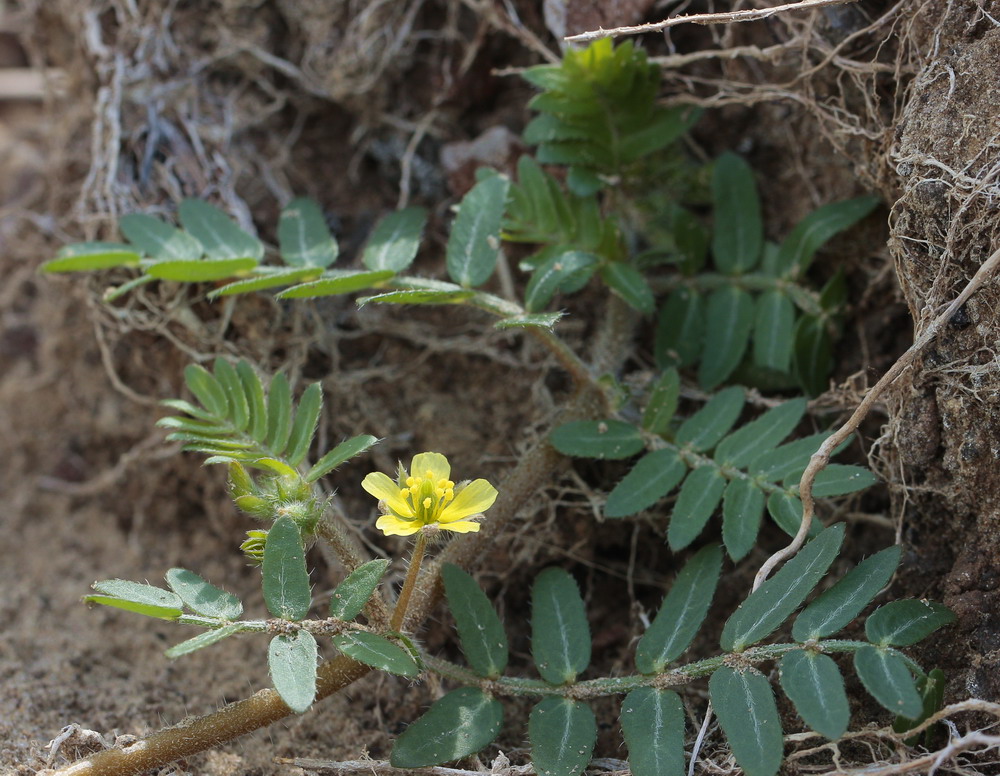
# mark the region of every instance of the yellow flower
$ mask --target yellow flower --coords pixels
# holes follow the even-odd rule
[[[479,531],[480,527],[476,519],[493,504],[497,496],[497,490],[483,478],[456,486],[450,478],[450,465],[446,457],[438,453],[426,452],[413,457],[409,472],[405,471],[400,464],[397,482],[381,472],[368,474],[362,482],[362,487],[370,494],[379,499],[379,507],[382,514],[375,526],[387,535],[412,535],[426,526],[433,525],[440,529],[462,533]]]

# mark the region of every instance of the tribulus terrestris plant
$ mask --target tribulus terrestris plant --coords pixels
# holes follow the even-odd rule
[[[356,459],[379,441],[362,431],[328,451],[314,450],[323,389],[311,384],[297,398],[281,373],[264,380],[248,360],[189,366],[184,378],[193,400],[169,399],[168,438],[226,468],[235,506],[262,523],[239,546],[259,572],[266,611],[247,618],[240,600],[187,569],[169,569],[164,587],[115,579],[98,582],[85,600],[201,629],[166,651],[174,659],[242,634],[266,633],[273,690],[153,735],[131,748],[102,752],[67,768],[66,773],[130,773],[169,762],[309,708],[374,669],[415,680],[433,673],[451,688],[393,742],[391,765],[410,769],[453,762],[481,751],[503,734],[504,698],[532,698],[527,730],[532,766],[544,776],[575,776],[587,769],[597,737],[592,699],[621,695],[621,729],[635,776],[685,774],[684,688],[707,677],[709,698],[737,762],[749,776],[773,776],[783,759],[783,726],[767,671],[778,668],[778,684],[805,725],[833,741],[849,730],[850,708],[842,672],[849,661],[867,691],[908,730],[940,705],[941,679],[901,652],[953,619],[940,604],[917,600],[889,601],[865,617],[863,638],[835,638],[858,619],[893,577],[900,548],[883,548],[835,581],[825,579],[843,544],[846,528],[813,520],[812,499],[846,496],[876,482],[865,468],[843,463],[802,478],[831,432],[796,391],[814,395],[826,389],[844,286],[838,275],[817,291],[809,283],[810,262],[822,244],[873,210],[871,197],[828,205],[809,216],[777,245],[766,241],[753,171],[739,157],[726,153],[705,170],[687,160],[676,143],[698,115],[656,105],[659,73],[631,43],[614,48],[606,39],[524,76],[542,90],[531,103],[539,113],[524,134],[537,153],[519,160],[516,181],[486,169],[458,206],[443,262],[448,280],[411,274],[429,214],[414,206],[388,215],[374,228],[355,268],[334,268],[340,251],[317,202],[295,199],[282,210],[275,263],[265,264],[266,246],[209,203],[189,198],[178,206],[179,227],[144,214],[125,215],[119,225],[126,242],[71,244],[44,268],[51,273],[133,266],[139,273],[106,294],[108,304],[150,282],[206,284],[208,300],[279,289],[278,299],[295,300],[362,292],[358,304],[467,305],[494,315],[496,327],[524,330],[552,354],[575,386],[548,438],[524,458],[499,488],[475,475],[474,462],[458,461],[462,482],[440,452],[417,452],[394,472],[360,473]],[[520,506],[552,477],[563,457],[632,461],[602,502],[604,520],[651,515],[675,553],[691,549],[719,512],[722,544],[708,541],[685,556],[655,617],[635,643],[634,673],[592,676],[590,623],[576,579],[560,566],[539,569],[532,588],[530,638],[534,675],[510,675],[508,629],[470,572],[487,543],[508,539]],[[725,621],[716,651],[684,657],[704,627],[726,559],[739,563],[758,545],[764,513],[790,535],[810,540],[771,577],[749,590]],[[345,529],[320,480],[336,472],[338,488],[361,488],[377,499],[377,530],[413,539],[404,581],[395,595],[382,580],[389,561],[369,557]],[[558,335],[562,311],[553,304],[605,288],[601,341],[611,344],[589,359]],[[465,666],[430,653],[421,643],[421,627],[442,594],[455,622]],[[305,554],[316,541],[329,544],[345,572],[322,611],[315,606]],[[655,318],[655,376],[637,381],[624,373],[633,328]],[[523,253],[519,265],[528,276],[519,299],[487,290],[505,246]],[[747,390],[732,382],[787,394],[763,412],[747,412]],[[701,196],[711,209],[711,224],[688,205]],[[339,656],[319,662],[321,645]],[[668,185],[650,171],[672,171]]]

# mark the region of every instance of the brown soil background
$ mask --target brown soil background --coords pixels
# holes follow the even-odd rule
[[[162,444],[156,401],[178,394],[183,365],[219,354],[248,357],[269,371],[284,367],[297,383],[322,379],[327,392],[326,440],[368,431],[386,439],[369,462],[383,471],[421,449],[436,449],[495,482],[545,429],[565,386],[543,354],[519,337],[494,333],[483,316],[460,311],[357,310],[349,299],[283,306],[261,297],[229,306],[206,304],[197,290],[155,286],[115,307],[102,306],[99,293],[117,278],[39,278],[36,267],[65,242],[113,236],[115,215],[136,210],[167,212],[181,196],[211,197],[272,241],[278,207],[292,195],[313,195],[336,219],[343,252],[351,257],[375,219],[405,196],[435,213],[419,269],[438,273],[451,201],[467,172],[445,173],[441,149],[502,125],[517,134],[527,119],[529,88],[492,70],[536,63],[557,47],[537,2],[439,1],[143,3],[59,0],[13,3],[0,26],[1,65],[58,68],[63,74],[41,102],[5,102],[0,109],[0,529],[0,770],[28,775],[45,766],[44,744],[71,722],[106,736],[139,736],[267,685],[264,650],[254,639],[232,640],[176,663],[161,654],[179,636],[171,626],[79,605],[92,580],[112,576],[157,582],[166,568],[184,564],[243,597],[249,611],[262,610],[257,577],[235,550],[249,524],[227,502],[223,474]],[[997,3],[871,1],[740,25],[679,28],[643,42],[666,66],[665,100],[709,106],[690,148],[707,159],[728,147],[741,151],[759,174],[770,238],[778,238],[819,204],[871,190],[883,195],[887,207],[822,253],[819,276],[845,266],[853,294],[833,388],[818,406],[846,412],[996,246],[1000,46]],[[907,552],[893,594],[935,597],[956,608],[960,620],[918,655],[949,673],[948,701],[974,696],[1000,701],[996,554],[1000,507],[996,286],[980,293],[864,427],[865,448],[886,484],[840,510],[853,523],[845,566],[900,536]],[[600,670],[626,671],[639,608],[654,610],[675,567],[654,520],[613,527],[595,524],[581,480],[567,472],[525,515],[524,530],[480,571],[511,625],[524,622],[530,578],[546,563],[562,562],[584,581]],[[272,757],[387,757],[390,740],[439,690],[432,681],[414,689],[394,677],[369,677],[315,711],[163,772],[221,774],[298,773]],[[365,461],[333,483],[360,536],[396,558],[403,546],[374,536],[370,505],[356,483],[370,468]],[[589,3],[569,3],[568,30],[640,21],[649,3],[607,3],[598,19]],[[585,350],[596,322],[594,299],[572,301],[563,333]],[[598,757],[624,758],[611,703],[602,706]],[[761,548],[726,579],[736,592],[782,538],[768,533]],[[513,761],[523,756],[522,710],[514,707],[500,744]],[[648,326],[640,329],[629,369],[640,375],[650,366]],[[315,555],[317,592],[335,583],[337,571]],[[447,625],[424,634],[431,648],[452,649]],[[853,724],[885,719],[861,699]],[[528,668],[527,642],[515,640],[514,670]],[[739,598],[717,605],[718,624]],[[56,762],[86,750],[67,745]]]

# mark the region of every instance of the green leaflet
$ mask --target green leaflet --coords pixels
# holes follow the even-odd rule
[[[698,382],[704,390],[711,391],[726,380],[740,363],[748,345],[754,324],[754,301],[748,292],[734,285],[728,285],[711,292],[707,302],[705,339],[698,371]]]
[[[503,708],[500,703],[477,688],[465,687],[450,692],[438,700],[418,719],[407,728],[393,744],[390,764],[397,768],[417,768],[443,764],[472,755],[490,744],[499,733],[503,720]]]
[[[152,216],[137,213],[122,216],[119,222],[119,228],[132,245],[136,246],[147,256],[154,259],[167,259],[196,260],[201,258],[204,251],[199,241],[191,235]]]
[[[792,631],[793,638],[799,642],[827,637],[839,631],[854,619],[889,582],[899,562],[901,548],[896,544],[879,552],[860,563],[832,587],[821,594],[802,611],[796,619]]]
[[[732,153],[727,152],[720,156],[713,167],[712,188],[715,227],[713,231],[712,250],[716,264],[723,273],[732,275],[745,273],[753,269],[760,257],[763,245],[763,225],[760,202],[752,170],[743,159]]]
[[[779,627],[805,599],[828,569],[839,551],[844,533],[843,525],[837,525],[826,529],[815,539],[809,542],[772,577],[766,581],[744,601],[725,624],[720,642],[723,650],[740,652],[763,639]]]
[[[492,175],[476,184],[465,196],[460,205],[447,246],[446,264],[449,275],[453,281],[464,287],[476,287],[486,282],[493,273],[500,247],[500,228],[510,183],[506,176]]]
[[[441,573],[450,609],[456,621],[463,652],[475,672],[484,678],[496,678],[502,674],[507,664],[509,648],[507,638],[502,625],[491,603],[472,577],[457,566],[444,563]]]
[[[408,268],[416,256],[427,219],[427,211],[421,207],[409,207],[402,210],[389,214],[380,221],[373,231],[363,252],[362,259],[364,266],[373,271],[388,270],[400,272]]]
[[[389,640],[379,635],[362,631],[351,631],[334,637],[333,642],[339,651],[353,659],[377,669],[409,678],[415,678],[420,672],[420,668],[409,653]]]
[[[170,621],[182,615],[183,604],[181,598],[173,593],[150,585],[118,579],[93,582],[92,587],[100,595],[89,595],[82,598],[86,602],[100,604]]]
[[[678,445],[687,446],[699,453],[713,448],[732,427],[740,416],[745,402],[745,395],[743,389],[737,386],[732,386],[721,391],[710,399],[702,408],[684,422],[678,429],[675,440]]]
[[[854,653],[854,663],[855,669],[864,686],[879,704],[894,714],[912,719],[920,715],[923,705],[922,700],[915,686],[914,680],[904,660],[895,650],[887,647],[865,646]]]
[[[209,617],[214,617],[224,620],[234,620],[239,618],[243,612],[243,605],[236,596],[212,585],[193,572],[180,568],[171,568],[166,575],[166,580],[169,586],[179,597],[188,608],[197,613]]]
[[[356,301],[359,307],[363,306],[369,303],[388,304],[457,304],[473,297],[476,292],[469,290],[424,290],[414,289],[388,292],[360,298]]]
[[[185,230],[201,243],[209,260],[244,259],[252,259],[255,266],[264,256],[264,246],[257,238],[249,234],[239,227],[222,211],[204,201],[193,199],[185,199],[179,204],[178,212],[181,223]]]
[[[770,451],[794,430],[805,413],[808,402],[804,398],[791,400],[769,410],[755,420],[742,426],[719,443],[713,456],[719,464],[742,468],[750,466],[764,454]]]
[[[238,431],[242,432],[246,429],[249,422],[249,407],[240,377],[236,369],[227,361],[220,357],[215,360],[214,369],[215,376],[225,393],[230,410],[229,414],[232,426]]]
[[[563,316],[563,312],[552,312],[550,313],[541,313],[517,315],[501,319],[494,323],[494,328],[501,330],[511,328],[543,328],[551,330],[554,326]]]
[[[652,388],[642,419],[642,427],[654,434],[665,434],[668,430],[677,408],[680,389],[680,378],[676,368],[667,368]]]
[[[328,616],[345,621],[353,620],[360,613],[371,598],[382,578],[390,562],[386,559],[376,559],[363,564],[353,571],[336,587],[331,596]]]
[[[319,383],[313,383],[306,388],[301,397],[297,408],[295,412],[286,447],[285,457],[291,466],[296,467],[304,461],[309,451],[310,445],[315,434],[322,407],[323,396],[322,389]]]
[[[672,448],[665,448],[648,453],[639,460],[626,476],[618,483],[608,496],[604,511],[605,518],[618,518],[634,514],[653,505],[675,487],[687,473],[687,466],[677,451]]]
[[[838,233],[850,227],[870,213],[879,202],[878,198],[871,196],[864,196],[853,199],[824,205],[804,218],[793,230],[782,244],[772,267],[767,268],[771,274],[789,276],[801,275],[807,270],[817,249]]]
[[[312,483],[335,469],[348,460],[366,451],[380,441],[372,435],[359,435],[343,442],[323,456],[309,471],[304,478],[305,482]]]
[[[235,367],[245,390],[250,416],[249,434],[256,441],[261,444],[266,436],[268,425],[267,409],[264,391],[261,381],[248,362],[241,360]]]
[[[749,471],[752,475],[761,475],[770,482],[780,481],[791,475],[796,474],[801,478],[801,473],[807,466],[810,458],[830,435],[830,432],[822,432],[789,442],[761,455],[750,462]],[[838,448],[835,454],[842,448]]]
[[[813,729],[832,740],[836,740],[846,732],[851,716],[843,679],[835,662],[827,655],[807,650],[787,652],[780,662],[780,681],[783,690],[792,701],[800,717]]]
[[[268,431],[265,441],[267,446],[278,454],[285,449],[291,429],[292,411],[292,403],[290,387],[286,376],[282,373],[278,373],[272,378],[268,393],[267,402]]]
[[[684,740],[685,716],[681,699],[675,692],[646,687],[631,691],[622,702],[621,725],[629,753],[629,767],[633,776],[685,776]]]
[[[206,631],[192,638],[186,640],[166,650],[164,654],[168,659],[174,659],[212,645],[239,632],[243,626],[239,623],[231,623],[221,627]]]
[[[309,632],[301,630],[289,635],[282,634],[274,637],[269,644],[268,663],[273,685],[285,703],[294,713],[303,713],[312,705],[316,691],[316,674],[318,651],[315,639]]]
[[[600,271],[601,277],[608,287],[631,307],[641,313],[651,315],[655,308],[655,302],[652,291],[643,275],[632,265],[622,262],[612,262],[603,266]]]
[[[351,270],[326,270],[319,279],[293,286],[277,294],[276,298],[285,299],[312,298],[344,294],[382,285],[384,281],[393,277],[395,273],[390,270],[369,271]]]
[[[797,322],[794,333],[794,346],[792,362],[792,372],[802,388],[809,396],[817,396],[828,388],[828,376],[832,366],[832,342],[824,320],[805,314]]]
[[[829,464],[816,476],[812,490],[814,498],[824,498],[845,495],[862,490],[878,482],[877,477],[869,470],[858,466],[839,464]],[[786,479],[786,487],[798,485],[800,474],[790,479]]]
[[[777,289],[761,293],[756,302],[753,329],[753,358],[756,366],[781,372],[789,372],[794,344],[795,307],[788,295]]]
[[[693,288],[682,286],[671,292],[661,309],[655,336],[654,351],[657,365],[663,368],[670,366],[685,367],[696,363],[703,351],[706,323],[705,299],[700,292]]]
[[[865,626],[866,635],[872,643],[881,646],[907,646],[917,643],[941,627],[954,621],[955,615],[951,610],[939,603],[928,601],[911,599],[890,602],[882,606],[867,618]]]
[[[211,291],[207,295],[211,300],[218,297],[242,294],[283,286],[312,281],[318,279],[322,273],[321,269],[313,267],[286,269],[267,267],[259,267],[256,276],[232,282]]]
[[[757,484],[747,479],[735,478],[727,484],[723,497],[723,541],[731,558],[736,562],[746,556],[756,541],[765,506],[765,494]]]
[[[660,673],[686,650],[697,633],[711,605],[721,569],[722,555],[718,545],[708,545],[691,558],[684,566],[664,600],[657,615],[637,645],[635,659],[638,670],[644,674]]]
[[[576,278],[589,275],[599,261],[598,257],[592,253],[576,250],[571,250],[556,254],[538,266],[531,276],[525,291],[525,308],[530,312],[541,310],[549,303],[556,292],[563,284]]]
[[[535,706],[529,717],[529,736],[532,762],[539,776],[578,776],[583,773],[590,759],[596,739],[596,722],[592,711],[587,704],[557,696],[549,696]]]
[[[776,524],[791,537],[796,536],[802,522],[803,512],[803,506],[798,496],[780,490],[772,492],[767,501],[768,512]],[[816,537],[822,528],[820,521],[813,519],[809,531],[809,537]]]
[[[738,763],[747,776],[775,776],[783,758],[783,737],[780,720],[770,685],[766,678],[752,669],[740,672],[728,666],[723,666],[712,674],[709,685],[712,706]]]
[[[559,685],[574,681],[577,675],[585,670],[589,664],[591,655],[591,637],[585,609],[576,582],[563,568],[547,568],[536,577],[532,592],[532,634],[531,639],[532,655],[536,666],[543,679],[553,685]]]
[[[688,546],[698,536],[717,507],[723,495],[727,482],[719,469],[713,465],[706,465],[694,469],[687,477],[679,492],[668,528],[668,542],[672,550],[676,551]]]
[[[286,264],[295,267],[308,267],[325,268],[334,263],[339,253],[339,247],[329,230],[321,209],[315,201],[309,198],[298,198],[291,201],[281,212],[278,229],[279,244],[282,258]]]
[[[267,535],[262,566],[264,599],[269,612],[275,617],[293,621],[301,620],[307,616],[311,600],[311,589],[299,529],[288,516],[280,516],[274,523]]]
[[[645,445],[639,430],[630,424],[615,420],[603,421],[576,421],[559,426],[550,434],[550,442],[560,452],[569,456],[605,459],[621,459],[630,457],[643,450]]]
[[[224,418],[228,415],[229,409],[228,399],[225,390],[212,374],[199,365],[192,364],[184,369],[185,381],[188,387],[202,405],[217,418]]]
[[[129,245],[117,243],[99,242],[69,244],[60,250],[55,258],[44,263],[41,267],[41,271],[51,273],[61,272],[92,271],[124,265],[139,265],[142,256]]]

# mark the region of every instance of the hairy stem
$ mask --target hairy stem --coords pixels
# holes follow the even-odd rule
[[[396,603],[390,622],[390,630],[399,631],[404,622],[411,597],[416,584],[424,555],[427,541],[424,533],[421,531],[416,534],[416,540],[405,580]]]

